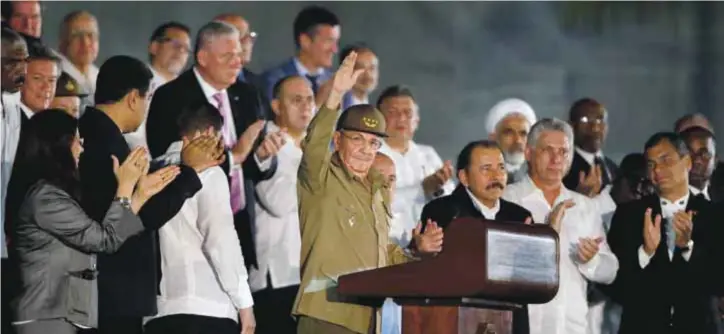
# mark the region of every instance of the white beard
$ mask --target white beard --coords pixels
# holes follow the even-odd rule
[[[504,152],[504,159],[506,164],[519,167],[520,166],[524,163],[525,163],[525,156],[524,152],[513,152],[515,153]]]

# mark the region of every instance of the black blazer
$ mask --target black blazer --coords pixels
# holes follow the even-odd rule
[[[460,184],[456,188],[452,194],[435,199],[424,206],[421,216],[421,220],[425,225],[429,218],[443,228],[448,226],[450,222],[458,218],[470,217],[484,219],[482,213],[476,209],[464,186]],[[523,223],[527,218],[532,217],[531,213],[526,209],[516,204],[500,199],[500,209],[495,218],[500,221],[517,222]],[[525,334],[529,333],[528,309],[525,305],[522,309],[513,311],[513,334]]]
[[[576,151],[574,151],[574,155],[571,167],[568,173],[563,180],[564,185],[569,189],[574,190],[578,187],[579,181],[579,175],[581,171],[585,172],[586,174],[590,173],[592,166]],[[610,174],[610,178],[609,182],[603,182],[601,189],[611,184],[618,174],[618,167],[616,163],[604,155],[604,162]]]
[[[643,243],[643,221],[646,208],[652,208],[652,218],[661,213],[660,198],[655,194],[642,199],[624,204],[618,207],[613,217],[611,227],[607,238],[611,249],[619,260],[620,267],[616,279],[608,291],[613,299],[623,306],[623,311],[619,333],[677,333],[715,334],[721,322],[717,315],[715,294],[721,294],[724,277],[722,273],[722,225],[712,205],[702,197],[690,195],[686,210],[694,211],[692,238],[694,245],[689,261],[684,260],[681,249],[675,248],[673,261],[669,259],[665,233],[665,222],[661,223],[662,233],[662,240],[651,261],[643,270],[639,265],[638,250]],[[675,311],[673,317],[670,310],[673,306]]]
[[[176,79],[158,88],[155,92],[150,107],[146,125],[147,142],[151,155],[155,158],[166,153],[170,144],[181,139],[179,129],[178,118],[180,111],[186,108],[195,108],[209,103],[192,69],[183,73]],[[271,167],[262,173],[252,154],[260,144],[266,132],[264,129],[251,152],[243,164],[245,200],[247,204],[244,209],[235,215],[235,227],[239,237],[246,266],[257,265],[256,256],[251,226],[255,218],[254,206],[255,200],[255,183],[271,178],[276,171],[277,163],[276,157],[272,158]],[[266,103],[258,90],[252,85],[238,81],[227,89],[232,114],[237,135],[241,136],[248,127],[259,119],[266,119],[265,114]],[[228,158],[221,167],[228,173],[231,164]]]
[[[98,265],[99,313],[101,317],[114,317],[121,316],[138,317],[156,314],[156,299],[158,292],[158,274],[156,230],[178,213],[186,199],[193,196],[201,188],[201,184],[194,170],[186,166],[181,166],[181,174],[161,192],[149,200],[138,213],[147,231],[128,239],[114,255],[98,255]],[[82,199],[81,204],[86,213],[96,221],[102,221],[116,193],[117,181],[113,171],[111,155],[115,155],[121,164],[127,158],[130,150],[120,130],[106,114],[92,107],[88,107],[79,122],[79,132],[84,141],[84,151],[80,157],[79,166]]]

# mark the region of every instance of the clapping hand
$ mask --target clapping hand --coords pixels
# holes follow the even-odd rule
[[[413,232],[413,238],[416,251],[421,254],[435,254],[442,251],[443,239],[444,234],[443,229],[430,219],[428,218],[424,233],[422,233],[422,223],[419,221]]]
[[[658,247],[661,241],[661,230],[660,226],[662,217],[658,213],[654,219],[652,219],[652,209],[648,207],[645,213],[643,227],[644,245],[644,251],[650,256],[652,256]]]
[[[693,227],[693,212],[691,211],[686,212],[682,211],[679,211],[674,214],[673,219],[673,225],[676,236],[675,241],[677,247],[682,248],[686,247],[691,239],[691,235]]]
[[[566,210],[576,205],[572,199],[568,199],[557,204],[551,212],[548,217],[548,223],[555,231],[560,233],[560,230],[563,218],[564,218]]]
[[[115,156],[111,156],[113,165],[113,170],[118,183],[117,195],[120,197],[130,197],[139,179],[148,172],[149,166],[148,156],[145,149],[141,147],[138,147],[131,152],[122,164],[119,164],[119,159]]]
[[[579,174],[579,182],[576,191],[589,197],[593,197],[597,195],[600,191],[602,186],[602,171],[600,166],[596,165],[590,172],[587,176],[582,170]]]
[[[580,238],[577,249],[578,258],[581,263],[586,263],[590,261],[598,252],[600,247],[601,242],[603,241],[603,237],[596,238]]]

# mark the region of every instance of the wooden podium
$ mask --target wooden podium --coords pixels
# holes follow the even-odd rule
[[[557,233],[548,226],[461,218],[452,222],[445,230],[443,251],[436,256],[419,261],[340,276],[338,290],[341,294],[368,300],[392,298],[403,307],[402,334],[445,334],[450,333],[487,334],[487,321],[479,310],[519,310],[526,304],[539,304],[548,302],[557,295],[559,280],[559,241]]]

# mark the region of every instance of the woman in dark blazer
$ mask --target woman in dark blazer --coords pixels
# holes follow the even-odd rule
[[[56,333],[61,334],[76,333],[78,328],[94,327],[97,321],[97,294],[95,258],[94,253],[111,253],[118,249],[127,238],[144,230],[144,226],[136,214],[149,198],[165,187],[178,173],[178,167],[170,167],[158,176],[146,176],[149,164],[144,149],[135,150],[120,167],[114,157],[114,169],[118,182],[116,198],[101,222],[92,221],[77,204],[81,196],[77,168],[78,159],[83,150],[77,129],[78,121],[61,110],[49,109],[33,116],[22,134],[8,192],[7,211],[10,222],[12,255],[20,277],[20,291],[13,304],[15,314],[14,325],[18,334]]]

